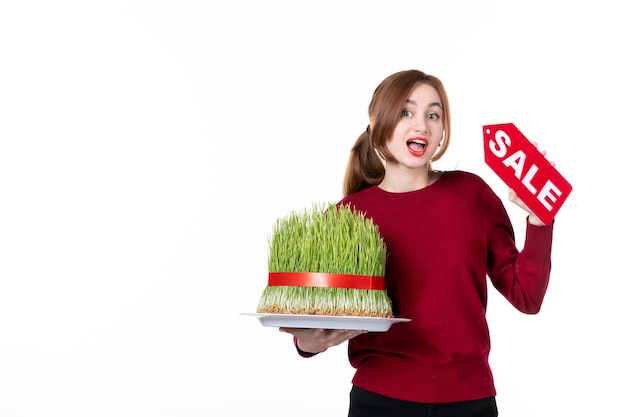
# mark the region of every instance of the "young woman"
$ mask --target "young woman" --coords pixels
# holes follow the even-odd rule
[[[450,110],[446,92],[440,80],[419,70],[409,70],[390,75],[375,89],[369,108],[370,125],[353,146],[344,179],[344,199],[337,204],[347,204],[367,214],[378,226],[389,251],[385,277],[387,290],[392,300],[395,316],[411,318],[411,322],[394,324],[387,332],[373,332],[309,329],[280,329],[293,335],[299,354],[307,357],[349,340],[348,355],[355,372],[350,399],[349,417],[398,416],[497,416],[496,391],[488,360],[490,341],[486,315],[488,277],[496,289],[514,306],[523,313],[534,314],[539,312],[549,280],[553,225],[544,225],[511,190],[509,198],[528,212],[525,244],[521,252],[516,246],[512,224],[500,199],[482,179],[472,173],[461,171],[434,172],[430,164],[443,156],[450,141]]]

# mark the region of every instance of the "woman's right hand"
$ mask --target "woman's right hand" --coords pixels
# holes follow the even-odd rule
[[[294,328],[280,327],[279,331],[291,334],[297,338],[297,347],[302,351],[309,353],[318,353],[323,351],[330,347],[338,345],[357,336],[368,332],[365,330],[351,330],[329,329],[312,329]]]

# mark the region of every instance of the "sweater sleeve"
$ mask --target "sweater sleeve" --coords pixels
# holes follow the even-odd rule
[[[489,254],[488,273],[496,289],[516,308],[520,311],[527,314],[535,314],[539,312],[546,292],[550,276],[552,240],[554,223],[544,226],[536,226],[529,223],[526,218],[526,232],[524,246],[521,252],[517,249],[510,221],[502,204],[498,202],[503,212],[494,216],[489,237]]]

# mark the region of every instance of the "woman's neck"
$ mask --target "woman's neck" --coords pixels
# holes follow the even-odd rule
[[[395,169],[389,165],[386,170],[385,176],[379,185],[382,190],[395,193],[414,191],[428,187],[440,177],[441,173],[430,171],[427,166],[422,169],[413,169],[409,170]]]

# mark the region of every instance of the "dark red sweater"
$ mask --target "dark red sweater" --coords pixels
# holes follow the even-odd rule
[[[352,382],[361,388],[398,399],[430,403],[472,400],[495,395],[495,388],[488,360],[490,340],[486,316],[487,294],[487,276],[503,296],[520,311],[531,314],[539,312],[549,280],[553,225],[543,227],[527,224],[525,245],[521,253],[516,246],[512,225],[502,202],[482,179],[472,173],[454,171],[444,173],[440,179],[424,189],[405,193],[389,193],[375,186],[348,196],[339,203],[349,203],[375,221],[388,247],[389,255],[386,270],[386,286],[393,303],[395,317],[412,318],[411,322],[393,324],[388,332],[365,334],[351,340],[348,347],[349,359],[356,371]]]

